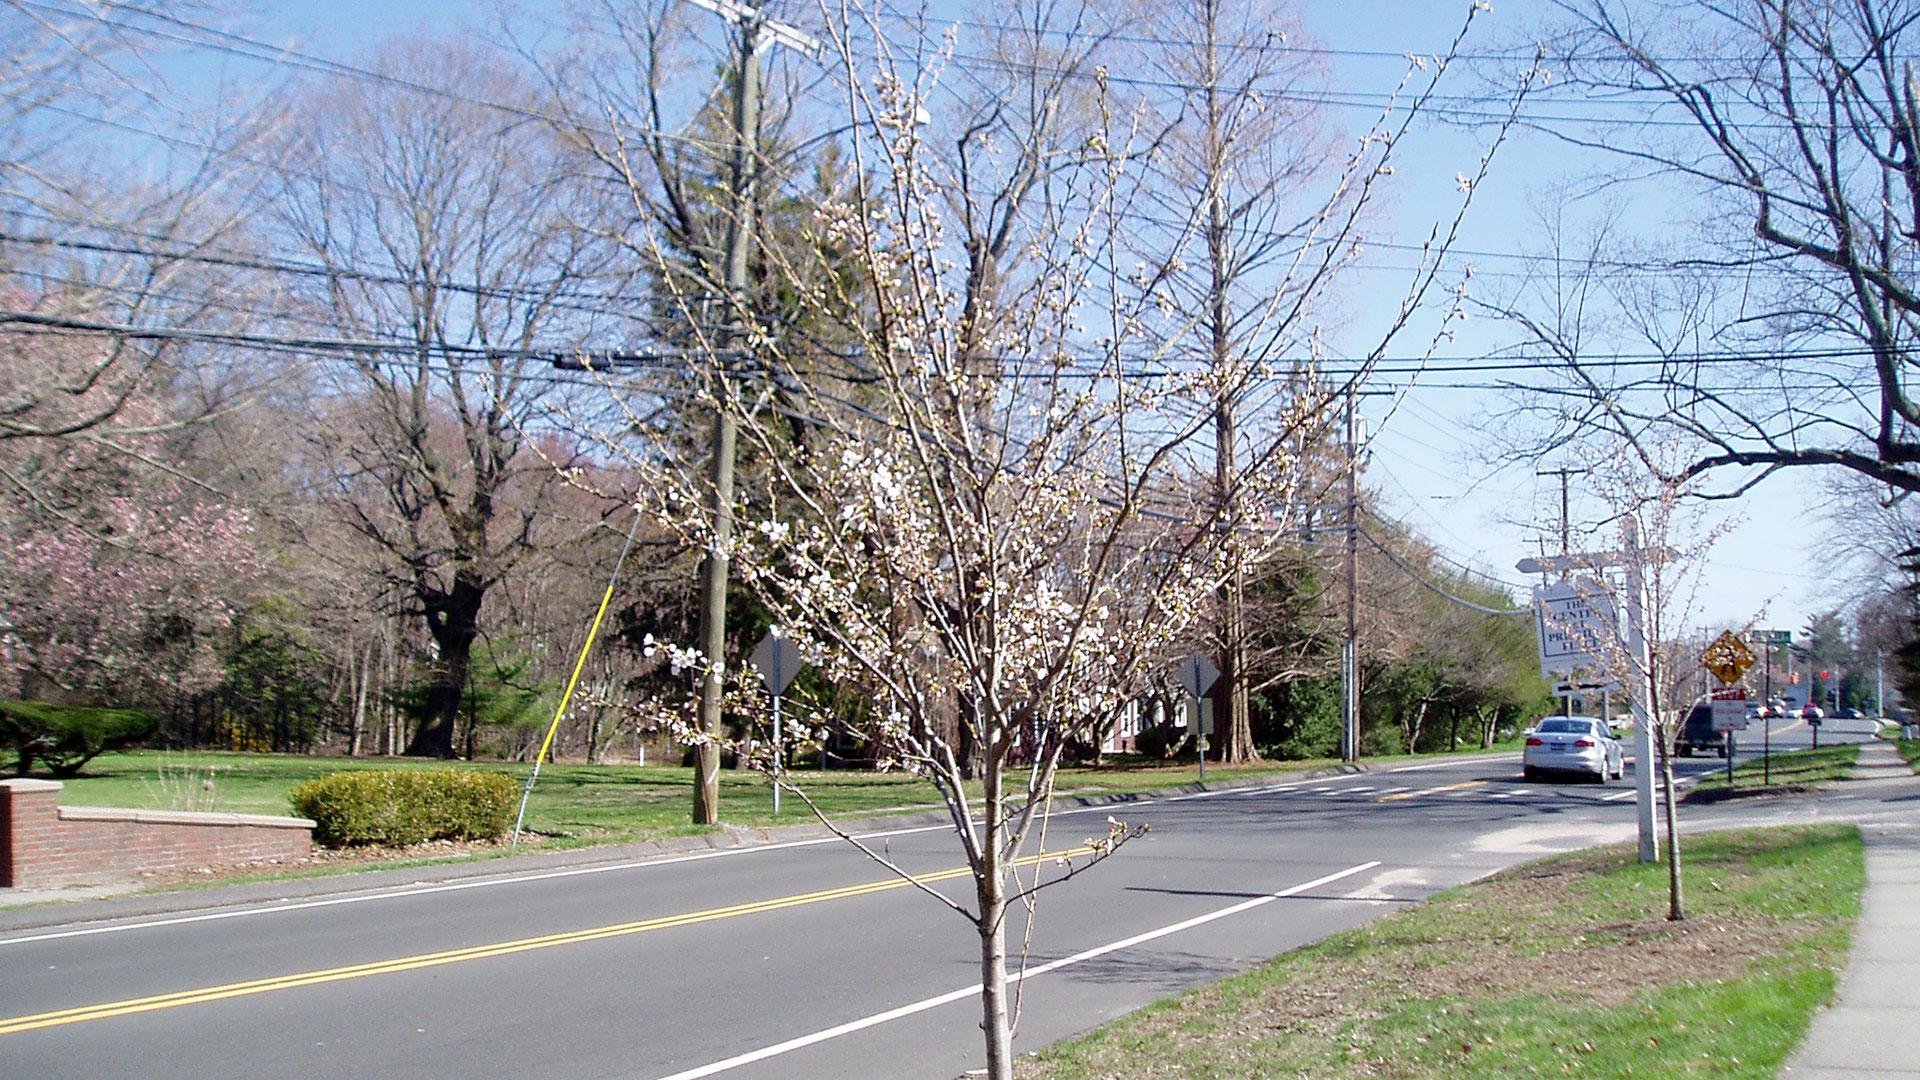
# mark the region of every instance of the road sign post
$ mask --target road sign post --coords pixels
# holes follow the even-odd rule
[[[1724,685],[1711,691],[1712,727],[1723,734],[1729,788],[1734,784],[1734,732],[1744,730],[1746,726],[1746,690],[1734,686],[1757,660],[1750,648],[1730,631],[1725,631],[1702,651],[1701,663]]]
[[[771,697],[773,757],[772,772],[772,806],[774,815],[779,815],[781,807],[781,779],[784,763],[781,704],[784,691],[803,665],[792,642],[773,629],[765,636],[750,657],[750,663],[760,675]]]
[[[1199,764],[1199,779],[1203,784],[1205,779],[1205,766],[1211,717],[1210,702],[1201,699],[1218,678],[1220,673],[1204,654],[1196,652],[1181,662],[1177,674],[1178,681],[1188,692],[1193,703],[1192,715],[1196,730]]]
[[[1763,725],[1763,784],[1770,788],[1770,740],[1772,713],[1771,669],[1773,653],[1776,647],[1791,646],[1791,630],[1755,630],[1749,632],[1748,640],[1764,646],[1764,679],[1761,706]]]
[[[1573,606],[1556,622],[1564,629],[1567,617],[1576,617],[1579,625],[1592,625],[1603,637],[1585,640],[1570,637],[1549,647],[1549,618],[1543,613],[1537,616],[1540,629],[1543,672],[1550,676],[1560,662],[1574,667],[1577,655],[1584,654],[1599,660],[1618,653],[1624,643],[1626,663],[1594,665],[1627,669],[1633,673],[1628,693],[1635,724],[1635,799],[1640,862],[1659,861],[1653,791],[1655,751],[1648,703],[1652,700],[1651,663],[1644,631],[1645,591],[1642,562],[1652,556],[1674,557],[1670,548],[1653,551],[1640,548],[1636,536],[1629,534],[1626,550],[1615,552],[1580,553],[1518,560],[1516,567],[1521,573],[1561,574],[1561,596],[1586,594],[1591,609],[1591,599],[1610,595],[1601,582],[1590,577],[1576,584],[1565,579],[1573,573],[1598,573],[1611,565],[1623,568],[1627,634],[1622,642],[1617,622],[1608,622],[1596,608],[1591,617]],[[1588,644],[1598,647],[1590,650],[1575,647]],[[1536,597],[1555,586],[1543,586]]]

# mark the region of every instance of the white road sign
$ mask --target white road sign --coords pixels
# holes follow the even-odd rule
[[[1609,644],[1618,641],[1618,616],[1600,586],[1587,578],[1554,583],[1534,590],[1534,602],[1543,675],[1549,676],[1603,668]]]
[[[1712,725],[1714,730],[1722,732],[1734,732],[1747,730],[1748,722],[1746,708],[1748,703],[1745,688],[1723,688],[1713,690],[1711,701]]]

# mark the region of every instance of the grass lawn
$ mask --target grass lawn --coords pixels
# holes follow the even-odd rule
[[[96,757],[79,776],[65,781],[62,804],[289,815],[288,789],[304,781],[344,770],[454,767],[507,772],[523,785],[532,767],[523,764],[446,762],[399,758],[350,758],[206,751],[139,751]],[[557,849],[683,836],[716,830],[690,824],[693,770],[676,765],[545,765],[527,808],[524,843]],[[835,820],[939,809],[940,799],[930,782],[900,773],[805,770],[789,774]],[[203,880],[155,879],[158,887],[260,877],[306,876],[498,856],[509,853],[506,845],[468,843],[450,849],[442,841],[439,847],[351,849],[296,867],[247,869],[239,879],[226,874]],[[1055,782],[1061,797],[1155,791],[1196,782],[1198,765],[1118,757],[1100,766],[1062,768]],[[754,772],[723,770],[720,776],[722,820],[730,825],[763,826],[812,822],[814,818],[801,801],[787,793],[780,816],[773,815],[769,781]],[[1337,762],[1316,760],[1207,768],[1207,780],[1282,775],[1324,768]],[[1401,756],[1368,759],[1376,768],[1416,758]],[[1516,750],[1516,741],[1491,748],[1491,752]]]
[[[1897,742],[1898,751],[1907,762],[1915,767],[1916,771],[1920,771],[1920,740],[1912,740],[1902,739]]]
[[[531,766],[494,762],[443,762],[401,758],[353,758],[204,751],[136,751],[95,758],[78,777],[65,781],[63,804],[275,814],[290,814],[286,791],[298,783],[340,770],[449,767],[504,771],[523,784]],[[546,836],[588,841],[627,840],[698,831],[686,823],[691,809],[692,769],[676,765],[545,765],[528,806],[527,829]],[[789,774],[831,817],[857,816],[938,808],[940,798],[930,782],[901,773],[804,770]],[[1121,757],[1099,766],[1061,768],[1055,794],[1069,796],[1151,791],[1197,782],[1198,765]],[[765,777],[749,771],[720,772],[722,820],[732,824],[759,826],[813,820],[803,804],[788,794],[779,818],[772,813],[771,788]],[[1306,771],[1338,764],[1327,759],[1206,768],[1208,781]],[[1370,764],[1385,765],[1412,757],[1370,758]]]
[[[1736,763],[1733,782],[1729,784],[1724,770],[1712,772],[1697,782],[1688,798],[1700,801],[1723,798],[1731,794],[1771,794],[1803,792],[1849,775],[1859,753],[1858,745],[1845,744],[1812,749],[1772,753],[1770,766],[1758,758]]]
[[[1689,919],[1667,922],[1666,866],[1640,864],[1631,845],[1599,849],[1516,868],[1282,957],[1261,968],[1147,1008],[1083,1037],[1021,1059],[1015,1074],[1023,1080],[1367,1078],[1654,1077],[1771,1078],[1807,1030],[1812,1011],[1830,997],[1843,964],[1865,874],[1859,836],[1850,825],[1718,833],[1688,838],[1683,852]]]
[[[290,814],[287,791],[300,782],[344,770],[446,767],[504,771],[523,784],[531,768],[525,764],[440,762],[393,758],[350,758],[222,752],[137,751],[97,757],[80,776],[67,781],[61,799],[64,804],[274,814]],[[528,807],[526,828],[546,841],[578,844],[644,839],[703,831],[689,823],[693,770],[673,765],[545,765]],[[938,808],[940,798],[930,782],[904,774],[808,770],[789,774],[829,815],[838,818]],[[1123,759],[1102,766],[1062,768],[1055,793],[1065,796],[1151,791],[1196,782],[1198,766]],[[760,826],[813,820],[803,804],[789,794],[783,800],[782,815],[774,817],[768,780],[753,772],[723,770],[720,777],[722,820],[732,824]],[[1325,767],[1333,762],[1304,761],[1207,768],[1208,780],[1290,773]]]

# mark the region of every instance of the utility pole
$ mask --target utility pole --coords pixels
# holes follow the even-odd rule
[[[760,10],[734,0],[692,0],[740,27],[733,101],[733,140],[729,187],[730,216],[726,237],[724,281],[729,312],[716,341],[720,360],[709,474],[713,488],[712,532],[703,567],[700,642],[708,666],[699,688],[697,726],[705,738],[695,749],[695,777],[692,814],[693,824],[719,823],[719,748],[716,741],[722,730],[727,591],[730,574],[729,546],[733,535],[734,470],[738,429],[729,399],[733,391],[732,354],[747,337],[746,314],[749,309],[747,269],[754,232],[759,156],[757,140],[760,99],[760,54],[765,46],[784,44],[817,56],[819,43],[794,29],[767,19]]]
[[[1563,559],[1571,554],[1570,539],[1569,478],[1573,473],[1586,471],[1571,469],[1563,466],[1557,469],[1535,471],[1537,476],[1557,475],[1560,479],[1561,555]],[[1574,714],[1572,708],[1573,695],[1570,691],[1563,699],[1563,715],[1570,717]],[[1603,708],[1607,707],[1604,699],[1607,692],[1603,690]]]
[[[1537,476],[1557,475],[1560,479],[1561,499],[1561,556],[1566,556],[1571,553],[1570,540],[1569,483],[1569,477],[1576,473],[1583,473],[1587,471],[1562,467],[1561,468],[1535,471]]]
[[[1343,760],[1354,762],[1360,758],[1359,679],[1357,656],[1357,472],[1358,462],[1355,407],[1355,385],[1350,381],[1345,394],[1345,431],[1347,454],[1346,481],[1346,548],[1345,552],[1346,624],[1342,671],[1342,740]]]

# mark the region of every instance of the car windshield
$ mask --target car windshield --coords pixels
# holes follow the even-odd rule
[[[1546,719],[1538,726],[1537,730],[1542,733],[1561,733],[1590,734],[1592,730],[1591,721],[1565,719]]]

